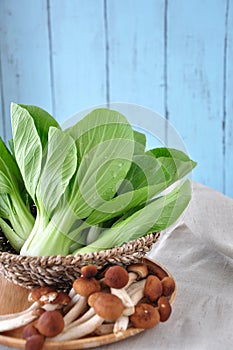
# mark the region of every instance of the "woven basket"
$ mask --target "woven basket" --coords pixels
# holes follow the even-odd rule
[[[137,262],[150,250],[159,237],[159,233],[153,233],[133,241],[131,241],[119,247],[103,251],[91,253],[62,256],[61,255],[55,256],[32,257],[13,254],[6,252],[0,253],[0,273],[8,280],[16,284],[29,289],[39,286],[47,285],[55,287],[56,289],[65,291],[69,290],[74,280],[81,275],[80,271],[81,267],[87,264],[94,264],[100,269],[107,264],[125,264],[125,265]]]

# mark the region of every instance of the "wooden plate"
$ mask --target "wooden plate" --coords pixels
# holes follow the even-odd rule
[[[110,334],[102,336],[98,336],[88,337],[77,340],[57,342],[45,342],[44,350],[52,349],[55,350],[71,350],[92,348],[117,342],[135,335],[145,330],[144,329],[130,328],[125,331],[115,334]],[[1,295],[0,314],[4,314],[21,311],[29,306],[27,299],[29,291],[28,290],[13,284],[2,278],[0,280]],[[0,335],[0,344],[20,349],[24,349],[26,341],[21,338],[21,330],[10,331]],[[151,271],[151,273],[172,276],[169,271],[160,264],[148,258],[144,258],[143,260]],[[170,303],[173,304],[176,296],[176,288],[170,299]]]

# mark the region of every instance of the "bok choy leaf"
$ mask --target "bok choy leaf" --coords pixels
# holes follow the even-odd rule
[[[133,130],[126,117],[116,111],[103,108],[96,109],[68,129],[62,130],[54,118],[45,111],[35,106],[31,106],[12,104],[11,111],[13,138],[10,142],[11,154],[0,139],[0,225],[13,246],[24,255],[38,256],[45,255],[64,255],[109,249],[152,232],[156,232],[164,229],[176,221],[187,206],[191,197],[191,188],[188,179],[171,190],[169,186],[186,176],[197,165],[188,156],[179,150],[162,148],[146,151],[146,138],[143,133]],[[31,198],[37,210],[36,220],[31,214],[29,204]]]
[[[23,244],[23,243],[31,231],[35,220],[30,211],[30,207],[26,203],[24,195],[25,193],[24,183],[17,165],[12,154],[8,150],[1,138],[0,139],[0,214],[0,225],[5,235],[14,249],[18,252]]]

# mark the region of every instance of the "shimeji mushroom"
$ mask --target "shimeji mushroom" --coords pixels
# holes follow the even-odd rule
[[[175,288],[175,282],[173,278],[169,276],[165,277],[161,280],[162,287],[163,289],[163,293],[161,293],[165,296],[169,296],[174,292]]]
[[[80,315],[85,309],[87,305],[87,299],[92,293],[97,292],[101,290],[100,283],[101,282],[97,281],[94,277],[89,278],[85,278],[82,276],[78,278],[73,282],[73,288],[78,295],[79,295],[79,299],[78,300],[70,309],[65,315],[64,318],[65,325],[68,325],[73,321],[80,316]]]
[[[2,315],[0,322],[0,332],[2,332],[22,327],[35,320],[41,315],[41,311],[46,310],[51,310],[56,309],[63,306],[69,302],[70,298],[64,293],[59,293],[49,287],[39,287],[30,292],[28,297],[29,301],[34,303],[27,309],[19,313],[12,314],[6,315]],[[44,310],[40,310],[41,308]]]
[[[144,294],[146,298],[152,302],[154,302],[162,295],[163,289],[162,284],[159,278],[153,275],[149,275],[146,280],[145,286],[144,289]]]
[[[136,264],[129,265],[127,269],[129,273],[129,281],[126,287],[127,288],[133,282],[137,280],[140,280],[146,278],[148,274],[148,269],[146,264],[142,263],[134,263]]]
[[[45,311],[39,318],[36,324],[36,328],[38,329],[39,333],[46,337],[53,337],[61,333],[64,328],[64,321],[63,317],[59,311],[55,310],[51,311]]]
[[[126,269],[120,266],[116,265],[109,267],[105,274],[105,283],[110,287],[111,293],[115,295],[121,299],[123,303],[124,307],[125,305],[124,315],[127,316],[131,315],[134,311],[134,306],[125,288],[127,285],[129,281],[129,275]]]
[[[140,328],[145,329],[154,327],[158,324],[160,320],[160,316],[159,312],[156,308],[149,304],[145,303],[141,303],[135,307],[135,312],[134,314],[130,316],[130,320],[134,327],[136,328]]]
[[[26,338],[25,350],[42,350],[44,346],[45,339],[43,335],[38,334],[34,334],[36,335],[33,335],[27,339]]]
[[[171,314],[172,310],[169,300],[164,296],[161,296],[158,300],[158,309],[160,316],[160,321],[163,322],[167,321]]]
[[[47,339],[53,341],[62,341],[76,339],[83,337],[93,332],[106,320],[110,320],[114,321],[119,318],[123,311],[124,307],[122,301],[116,296],[109,293],[100,293],[96,297],[92,306],[96,314],[86,321],[82,323],[77,327],[76,325],[68,327],[68,328],[65,327],[63,331],[55,337]]]
[[[133,311],[132,315],[135,311],[135,307],[138,303],[144,296],[144,289],[146,280],[142,278],[142,280],[135,282],[132,284],[127,289],[127,293],[133,306]],[[114,325],[113,332],[116,333],[126,330],[128,327],[129,321],[129,317],[130,315],[125,315],[124,311],[122,316],[121,315]]]

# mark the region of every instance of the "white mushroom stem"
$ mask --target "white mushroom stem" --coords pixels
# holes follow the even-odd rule
[[[95,315],[85,322],[81,323],[78,327],[75,326],[68,329],[65,329],[59,334],[55,337],[51,338],[47,338],[48,341],[63,341],[77,339],[81,338],[93,332],[104,322],[104,318],[101,317],[96,314],[97,315]]]
[[[69,294],[68,294],[71,299],[76,295],[77,295],[73,287],[70,289],[70,290]]]
[[[128,316],[132,315],[134,312],[134,305],[129,295],[125,289],[125,288],[118,289],[112,288],[111,289],[111,293],[115,295],[122,300],[123,306],[124,304],[125,310],[123,311],[123,315]]]
[[[113,332],[116,333],[123,331],[125,331],[128,327],[129,321],[129,317],[124,315],[121,315],[116,321],[113,328]]]
[[[145,279],[131,285],[129,289],[127,290],[129,297],[130,297],[133,304],[136,305],[144,296],[144,288],[146,281]]]
[[[37,315],[33,315],[32,311],[28,311],[28,312],[10,319],[1,320],[0,323],[0,333],[3,332],[11,330],[24,326],[38,318],[38,316]]]
[[[77,294],[73,295],[73,296],[69,303],[65,306],[63,310],[65,314],[68,313],[69,310],[77,303],[80,298],[80,295],[78,294]]]
[[[6,331],[12,330],[26,325],[39,317],[36,313],[34,313],[37,309],[41,307],[42,308],[46,311],[49,311],[57,309],[62,307],[62,305],[60,304],[49,304],[49,303],[42,306],[40,302],[34,302],[29,308],[21,312],[13,314],[3,315],[1,316],[0,323],[0,333]]]
[[[3,315],[0,315],[0,323],[1,321],[1,320],[5,320],[13,318],[15,318],[24,314],[26,314],[31,311],[32,311],[41,306],[42,305],[38,302],[35,302],[26,309],[20,312],[7,314]]]
[[[95,331],[95,334],[98,335],[104,335],[113,333],[114,324],[112,323],[105,323],[101,324]]]
[[[144,289],[145,283],[146,283],[146,279],[145,279],[138,281],[132,284],[127,288],[127,292],[130,296],[135,293],[134,292],[134,291],[140,289]]]
[[[86,312],[82,315],[82,316],[71,323],[64,328],[67,329],[68,329],[74,326],[77,326],[84,322],[88,320],[93,316],[95,315],[95,312],[93,308],[91,308]]]
[[[143,298],[144,294],[144,290],[145,280],[141,280],[141,281],[133,283],[128,289],[126,294],[130,300],[133,306],[133,310],[136,304]],[[131,307],[124,310],[123,315],[120,316],[116,321],[114,325],[113,332],[116,333],[126,330],[128,328],[129,320],[129,316],[135,312],[131,313],[130,314],[132,307]]]
[[[132,283],[136,281],[138,277],[137,273],[131,272],[128,273],[129,279],[129,280],[127,284],[124,288],[127,289]]]
[[[79,299],[67,313],[65,314],[64,319],[65,326],[68,325],[80,316],[80,315],[85,309],[87,305],[87,297],[81,296],[80,295]]]

